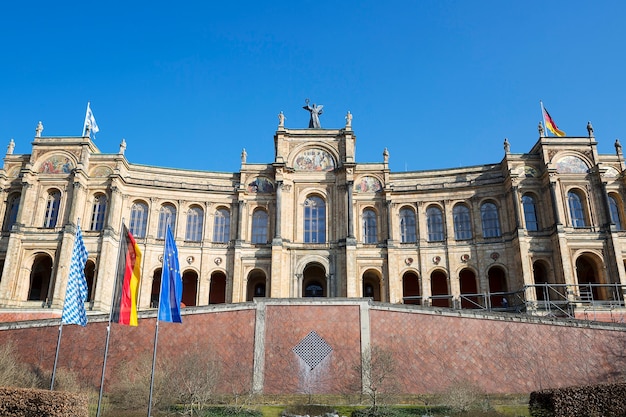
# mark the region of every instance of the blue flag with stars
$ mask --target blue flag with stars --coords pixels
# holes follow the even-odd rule
[[[87,319],[85,307],[85,302],[87,301],[88,289],[84,271],[85,264],[88,257],[88,253],[85,247],[80,227],[78,225],[70,264],[68,281],[62,316],[62,324],[75,324],[83,326],[87,326]]]
[[[180,273],[178,254],[178,250],[169,225],[168,224],[166,234],[161,281],[161,285],[159,305],[158,319],[162,321],[182,323],[180,311],[180,307],[182,299],[182,279]]]

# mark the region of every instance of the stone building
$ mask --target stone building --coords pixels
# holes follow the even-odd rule
[[[76,226],[80,222],[89,256],[86,267],[91,311],[106,312],[110,309],[122,221],[129,227],[143,252],[139,309],[153,308],[158,297],[165,229],[170,223],[178,246],[183,277],[183,303],[188,306],[251,301],[255,297],[288,298],[311,297],[370,297],[377,301],[441,307],[497,309],[520,308],[574,310],[591,301],[617,308],[623,305],[622,285],[626,285],[624,258],[626,243],[624,200],[624,158],[618,141],[614,155],[599,155],[592,129],[587,137],[546,137],[540,129],[538,141],[527,154],[513,154],[505,140],[503,161],[491,164],[430,171],[390,172],[386,148],[379,163],[359,163],[356,158],[356,139],[349,114],[343,129],[285,128],[282,118],[274,136],[275,160],[267,163],[248,163],[244,149],[239,172],[230,173],[183,170],[133,164],[124,157],[125,141],[117,154],[102,154],[88,135],[81,137],[43,137],[38,126],[30,154],[16,155],[10,143],[0,175],[2,198],[0,248],[0,309],[62,308]]]

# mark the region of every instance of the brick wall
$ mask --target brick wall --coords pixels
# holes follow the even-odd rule
[[[360,388],[361,375],[358,371],[363,349],[371,346],[390,353],[395,365],[393,377],[394,391],[417,394],[439,392],[455,382],[468,381],[490,393],[527,393],[538,389],[618,380],[626,364],[626,326],[578,321],[543,320],[505,314],[495,315],[370,303],[361,299],[327,300],[267,300],[251,303],[189,308],[184,310],[183,324],[159,323],[158,354],[180,359],[190,352],[200,350],[221,364],[219,390],[226,393],[243,392],[254,388],[267,394],[290,393],[348,393]],[[63,327],[58,367],[70,367],[80,373],[95,386],[99,386],[107,329],[107,316],[91,316],[87,327],[68,325]],[[22,360],[45,369],[52,369],[59,330],[58,319],[0,324],[0,343],[12,340],[18,347]],[[155,331],[154,312],[143,312],[138,327],[129,327],[112,324],[105,391],[124,362],[151,357]],[[327,345],[328,352],[313,369],[293,350],[312,332]]]

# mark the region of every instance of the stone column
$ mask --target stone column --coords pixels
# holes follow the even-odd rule
[[[391,212],[392,208],[392,200],[388,200],[384,203],[386,203],[387,227],[387,240],[391,240],[393,239],[392,228],[392,216]]]
[[[274,239],[281,239],[281,223],[282,201],[282,193],[283,181],[277,181],[276,186],[276,193],[275,226],[275,230]]]
[[[520,205],[519,190],[517,185],[512,186],[512,194],[514,211],[516,228],[518,229],[522,227],[520,211]]]
[[[242,236],[241,236],[243,224],[243,208],[245,204],[245,201],[239,199],[238,204],[238,215],[236,227],[237,227],[236,234],[236,241],[240,243],[242,240]]]
[[[347,211],[348,233],[348,238],[354,239],[354,235],[353,212],[353,187],[354,181],[347,181]]]
[[[555,179],[550,179],[550,192],[553,211],[554,219],[556,225],[562,225],[561,221],[557,201],[557,191],[556,193],[557,184]]]

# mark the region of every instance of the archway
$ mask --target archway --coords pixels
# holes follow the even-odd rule
[[[447,276],[444,272],[440,270],[436,270],[431,273],[431,292],[432,296],[431,305],[437,307],[450,307],[450,296],[448,286],[448,281]]]
[[[375,301],[382,301],[381,296],[381,280],[377,271],[373,270],[368,270],[363,274],[362,283],[362,296],[364,297],[371,298]]]
[[[45,301],[48,296],[48,290],[50,283],[52,268],[52,259],[48,254],[37,255],[33,263],[30,276],[30,284],[28,296],[28,301]]]
[[[162,270],[163,269],[159,268],[154,271],[153,276],[151,292],[150,303],[150,308],[158,308],[159,306],[160,291]]]
[[[195,271],[189,270],[185,271],[182,277],[183,288],[182,297],[182,302],[183,306],[195,306],[197,302],[197,297],[198,275]]]
[[[547,269],[544,263],[540,261],[535,261],[533,264],[533,270],[534,282],[537,286],[535,287],[536,297],[538,301],[545,301],[551,298],[549,291],[550,290],[546,284],[548,284],[548,274]]]
[[[461,299],[461,309],[471,309],[480,308],[479,300],[477,295],[477,282],[475,273],[470,269],[466,268],[460,271],[459,276]]]
[[[490,303],[491,307],[506,307],[509,305],[509,301],[504,294],[499,294],[493,295],[493,293],[504,293],[508,291],[507,287],[506,276],[504,269],[498,266],[494,266],[488,270],[489,292],[491,293],[490,298]]]
[[[606,290],[604,288],[600,288],[597,284],[605,284],[601,273],[602,267],[594,257],[587,255],[581,255],[576,260],[576,273],[579,286],[579,291],[581,299],[591,296],[593,300],[607,300]]]
[[[209,304],[221,304],[226,302],[226,275],[220,271],[216,271],[211,276],[209,294]]]
[[[254,297],[266,297],[267,292],[266,275],[262,270],[258,269],[254,269],[248,274],[247,293],[246,301],[252,301]]]
[[[323,267],[320,264],[314,263],[306,266],[303,272],[302,291],[302,297],[327,297],[326,273]]]
[[[96,267],[94,261],[88,260],[85,267],[84,271],[88,289],[88,294],[87,301],[89,302],[93,301],[94,297],[95,281],[95,269]]]
[[[403,300],[404,304],[410,304],[421,305],[421,298],[412,298],[421,296],[419,278],[416,273],[412,272],[406,272],[403,276]]]

